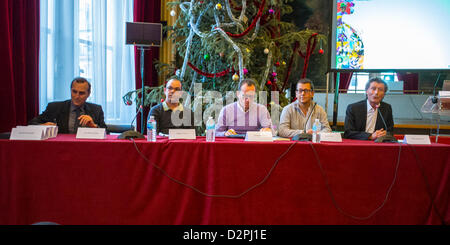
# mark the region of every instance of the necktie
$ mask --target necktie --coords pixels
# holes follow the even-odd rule
[[[79,122],[78,118],[79,118],[81,113],[81,109],[80,108],[76,108],[75,110],[76,114],[74,121],[74,132],[77,133],[78,125],[79,127]]]

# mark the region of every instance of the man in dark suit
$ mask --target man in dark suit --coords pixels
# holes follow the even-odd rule
[[[382,102],[386,92],[388,91],[388,86],[381,78],[372,78],[366,85],[366,91],[367,99],[353,104],[348,105],[346,112],[344,137],[349,139],[370,140],[374,140],[388,134],[393,135],[394,124],[391,106],[389,104]]]
[[[75,134],[77,131],[78,127],[106,128],[106,125],[104,121],[104,114],[101,106],[96,104],[85,102],[90,95],[91,89],[91,84],[84,78],[78,77],[73,80],[71,84],[71,100],[69,100],[58,102],[53,102],[48,104],[46,110],[40,115],[32,119],[29,123],[31,125],[58,125],[58,133]]]

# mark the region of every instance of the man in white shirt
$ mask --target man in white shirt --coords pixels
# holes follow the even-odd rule
[[[284,137],[292,137],[303,132],[305,133],[312,134],[312,127],[315,119],[319,119],[322,126],[321,132],[331,132],[331,128],[330,128],[326,113],[322,107],[313,101],[314,93],[314,85],[310,79],[305,78],[297,81],[296,92],[297,100],[283,108],[283,110],[280,117],[279,136]]]

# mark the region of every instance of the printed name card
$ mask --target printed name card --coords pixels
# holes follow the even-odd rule
[[[195,129],[169,129],[169,140],[184,139],[191,140],[195,140],[196,138]]]
[[[320,141],[327,142],[342,142],[342,138],[340,133],[320,133]]]
[[[43,140],[47,139],[45,133],[46,133],[44,129],[39,127],[27,127],[21,126],[23,127],[19,127],[13,128],[10,136],[10,140]]]
[[[95,128],[82,127],[78,128],[76,136],[77,139],[106,139],[106,129],[104,128]]]
[[[430,139],[428,135],[405,135],[403,141],[403,143],[407,144],[416,145],[429,145],[431,144]]]
[[[247,131],[245,139],[245,141],[249,141],[264,142],[273,142],[272,132],[251,131]]]

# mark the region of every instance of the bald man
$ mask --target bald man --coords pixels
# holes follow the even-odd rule
[[[151,108],[148,118],[153,115],[157,123],[157,134],[161,133],[165,134],[169,134],[169,129],[175,128],[184,129],[195,129],[194,122],[194,116],[193,112],[189,109],[184,107],[179,101],[182,93],[182,83],[177,79],[170,79],[166,84],[164,90],[165,97],[165,101]],[[176,113],[176,115],[172,114]]]

